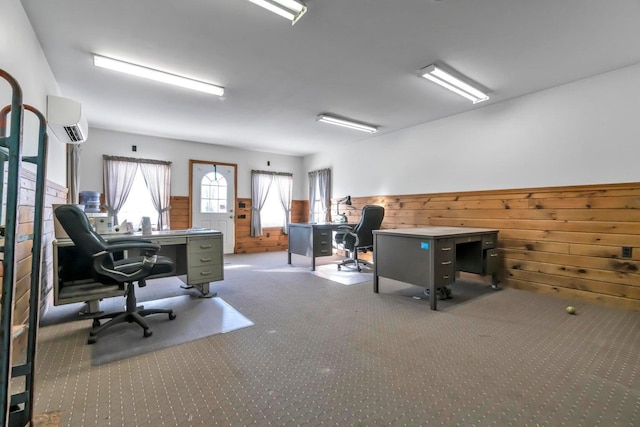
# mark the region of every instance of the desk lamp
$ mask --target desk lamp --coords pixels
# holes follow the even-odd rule
[[[347,218],[345,213],[341,214],[339,212],[339,207],[342,202],[346,205],[351,206],[352,204],[350,195],[349,195],[344,198],[338,201],[336,206],[337,212],[337,218],[336,222],[341,223],[347,223]]]

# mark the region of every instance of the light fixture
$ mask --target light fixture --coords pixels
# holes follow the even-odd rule
[[[365,132],[370,133],[374,133],[378,131],[378,127],[367,124],[357,122],[343,118],[323,113],[317,117],[317,121],[335,125],[344,127]]]
[[[220,96],[224,95],[224,88],[219,86],[168,73],[138,65],[98,55],[94,55],[94,65],[97,66],[156,81]]]
[[[337,201],[336,205],[337,221],[335,222],[343,223],[347,223],[347,218],[345,213],[340,214],[339,209],[340,204],[344,204],[351,207],[352,203],[350,194],[344,198]]]
[[[459,95],[471,100],[474,104],[488,100],[489,96],[485,93],[459,78],[453,75],[453,69],[451,72],[445,71],[442,67],[432,64],[420,70],[419,75],[440,85],[454,92]]]
[[[291,21],[293,26],[307,11],[307,6],[295,0],[248,0],[258,5]]]

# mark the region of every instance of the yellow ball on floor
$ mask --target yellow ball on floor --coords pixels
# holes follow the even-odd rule
[[[576,312],[575,308],[571,306],[568,306],[566,309],[567,313],[570,314],[575,314]]]

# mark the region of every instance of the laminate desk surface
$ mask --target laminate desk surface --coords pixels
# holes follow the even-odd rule
[[[484,275],[492,275],[492,286],[497,289],[497,281],[496,274],[498,266],[497,238],[498,230],[481,228],[435,226],[430,227],[399,229],[374,230],[374,275],[373,286],[376,293],[379,289],[379,277],[384,277],[424,287],[429,289],[431,310],[437,310],[437,289],[445,290],[446,286],[454,283],[456,270]]]
[[[428,227],[412,228],[390,229],[376,230],[372,232],[375,234],[404,235],[436,237],[459,237],[469,235],[474,235],[488,233],[498,233],[497,229],[474,228],[468,227],[433,226]]]

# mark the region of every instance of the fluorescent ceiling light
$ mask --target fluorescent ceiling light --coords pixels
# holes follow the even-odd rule
[[[295,0],[248,0],[272,12],[292,21],[292,25],[296,23],[307,11],[307,6]]]
[[[330,115],[326,114],[321,114],[317,117],[317,121],[335,125],[344,127],[365,132],[370,133],[374,133],[378,131],[378,127],[362,123],[356,122],[335,116]]]
[[[219,86],[168,73],[161,71],[117,60],[97,55],[94,55],[94,65],[97,66],[125,73],[156,81],[220,96],[224,95],[224,88]]]
[[[485,93],[439,67],[435,65],[431,65],[419,71],[421,76],[438,84],[472,101],[474,104],[488,100],[489,96]]]

